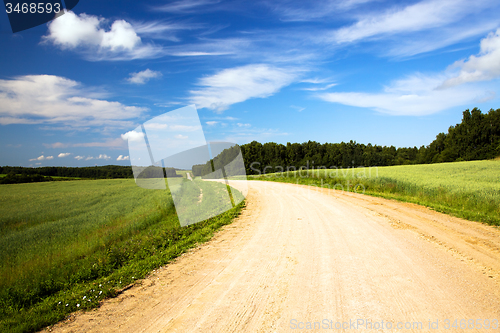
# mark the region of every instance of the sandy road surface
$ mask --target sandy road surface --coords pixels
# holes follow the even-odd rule
[[[346,327],[349,321],[364,320],[365,324],[357,327],[359,331],[375,332],[381,320],[392,325],[422,322],[423,329],[389,330],[393,332],[428,331],[429,319],[434,323],[439,319],[437,332],[461,332],[457,329],[445,330],[446,319],[500,319],[500,229],[447,216],[416,205],[401,203],[372,197],[279,183],[250,181],[247,207],[240,218],[216,235],[213,240],[187,253],[114,299],[105,301],[99,309],[78,314],[51,329],[56,332],[295,332],[294,325],[306,327],[307,322],[321,322],[322,326],[345,322],[346,331],[353,331],[354,326]],[[463,332],[488,332],[471,328]],[[366,321],[372,321],[372,330]]]

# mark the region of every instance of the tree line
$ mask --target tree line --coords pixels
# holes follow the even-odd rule
[[[322,144],[314,141],[295,143],[279,144],[272,142],[262,144],[256,141],[240,146],[245,166],[245,170],[248,175],[296,170],[303,168],[311,169],[319,167],[334,168],[344,168],[364,166],[384,166],[414,164],[421,164],[488,159],[500,156],[500,109],[495,110],[491,109],[488,113],[483,113],[475,107],[472,111],[465,110],[460,124],[450,126],[447,133],[439,133],[434,141],[427,146],[415,147],[402,147],[359,144],[354,141]],[[66,177],[92,179],[117,178],[134,178],[132,166],[109,165],[90,167],[46,167],[30,168],[5,166],[0,168],[0,174],[11,174],[10,180],[16,179],[12,175],[26,175],[25,180],[41,179],[38,175],[48,177]],[[225,166],[226,176],[242,174],[240,164],[231,162],[239,153],[237,145],[223,151],[211,161],[204,164],[192,166],[194,176],[204,176]],[[162,172],[152,166],[141,173],[140,178],[161,177]],[[173,168],[166,168],[163,172],[163,176],[174,177],[178,176]]]
[[[68,180],[77,178],[86,179],[104,179],[127,178],[134,178],[132,166],[126,166],[108,165],[106,166],[82,167],[45,167],[31,168],[14,166],[0,166],[0,174],[6,174],[6,176],[0,178],[0,184],[9,184],[35,182],[51,181],[56,180]],[[176,177],[180,177],[174,168],[151,167],[146,168],[142,167],[135,167],[139,178]]]
[[[240,153],[240,150],[236,144],[234,146],[225,149],[211,160],[206,162],[205,164],[193,165],[192,170],[194,177],[200,176],[204,178],[221,179],[227,177],[241,175],[245,175],[245,168],[242,160],[237,158]]]
[[[439,133],[434,141],[427,146],[415,147],[407,147],[383,146],[368,144],[361,144],[354,141],[337,143],[327,143],[323,144],[313,141],[298,143],[277,144],[273,142],[262,144],[256,141],[241,146],[247,174],[258,174],[296,170],[302,167],[308,169],[323,166],[327,168],[343,168],[365,166],[384,166],[414,164],[421,164],[488,159],[500,156],[500,109],[492,110],[485,114],[475,107],[472,111],[465,110],[460,124],[449,127],[448,133]]]

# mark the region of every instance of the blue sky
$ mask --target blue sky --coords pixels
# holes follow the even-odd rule
[[[406,1],[371,0],[301,1],[239,1],[197,0],[175,1],[111,1],[81,0],[74,10],[46,24],[13,35],[5,12],[0,15],[0,165],[47,166],[129,165],[126,135],[140,124],[169,111],[195,103],[207,141],[225,140],[242,144],[253,141],[286,143],[313,140],[323,143],[354,140],[361,143],[402,146],[419,146],[429,144],[437,134],[460,122],[463,110],[478,107],[484,111],[500,108],[500,2],[488,0],[440,0]]]

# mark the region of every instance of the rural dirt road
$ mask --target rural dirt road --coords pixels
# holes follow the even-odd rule
[[[116,298],[105,301],[99,309],[79,313],[51,328],[54,332],[296,332],[310,324],[328,331],[382,331],[381,320],[385,332],[486,332],[492,329],[478,329],[478,321],[484,328],[485,319],[500,321],[500,232],[497,228],[444,215],[420,206],[338,191],[323,190],[291,184],[252,181],[250,186],[246,209],[234,223],[227,226],[209,242],[196,248],[159,270]],[[451,327],[455,319],[475,320],[464,330]],[[429,330],[429,319],[434,328]],[[386,329],[390,323],[392,330]]]

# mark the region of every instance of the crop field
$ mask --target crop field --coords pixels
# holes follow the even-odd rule
[[[143,277],[150,271],[168,262],[191,247],[210,238],[214,231],[231,221],[239,212],[241,204],[220,215],[186,227],[180,227],[170,190],[148,190],[136,186],[133,179],[115,179],[111,180],[86,180],[5,185],[0,185],[0,305],[0,332],[31,332],[56,322],[75,310],[96,307],[103,298],[115,295],[120,289]],[[197,187],[217,194],[225,188],[225,184],[203,182]]]
[[[320,169],[295,171],[248,177],[252,179],[256,179],[287,182],[333,188],[339,190],[362,193],[426,205],[436,210],[471,220],[484,222],[494,225],[500,225],[500,160],[477,161],[414,165],[362,168],[330,169]]]

